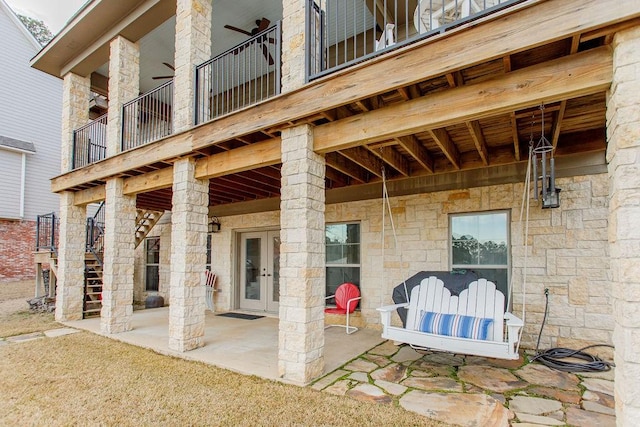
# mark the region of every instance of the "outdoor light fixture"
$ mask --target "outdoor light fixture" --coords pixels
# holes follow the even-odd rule
[[[555,187],[555,160],[553,157],[553,146],[544,135],[544,105],[540,105],[541,115],[541,135],[540,139],[532,149],[533,156],[532,161],[535,199],[538,200],[541,195],[543,209],[556,208],[560,207],[560,198],[559,194],[562,189]],[[531,138],[531,143],[533,146],[533,138]],[[539,184],[541,188],[539,192]],[[540,169],[540,174],[537,173]]]
[[[208,224],[208,232],[211,233],[218,233],[221,229],[221,224],[218,218],[214,216],[214,218],[213,216]]]

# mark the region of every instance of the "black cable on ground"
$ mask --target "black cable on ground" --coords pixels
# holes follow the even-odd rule
[[[545,295],[546,301],[544,315],[539,334],[536,346],[536,355],[530,358],[530,362],[537,361],[553,369],[568,372],[590,372],[609,371],[615,364],[605,361],[596,356],[591,355],[583,351],[589,348],[596,347],[609,347],[613,348],[613,346],[605,344],[600,344],[592,345],[576,350],[565,348],[552,348],[545,351],[538,351],[542,332],[547,318],[549,298],[549,291],[545,288]],[[586,363],[573,361],[565,361],[560,359],[569,357],[586,361]]]

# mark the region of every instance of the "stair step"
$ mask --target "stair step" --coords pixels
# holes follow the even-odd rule
[[[87,309],[82,312],[86,314],[95,313],[99,313],[101,310],[101,308],[96,308],[98,309]]]

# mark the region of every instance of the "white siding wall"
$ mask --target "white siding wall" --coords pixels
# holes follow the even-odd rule
[[[18,25],[4,2],[0,1],[0,88],[0,135],[24,141],[31,142],[35,145],[36,153],[27,155],[25,207],[25,219],[35,219],[36,215],[58,210],[58,196],[51,193],[49,180],[59,174],[60,152],[62,81],[30,67],[28,62],[39,50]],[[4,166],[1,172],[5,173],[5,164],[15,158],[18,163],[16,167],[20,168],[20,156],[8,155],[6,150],[0,150],[0,165]],[[3,187],[9,181],[2,179]],[[19,187],[15,193],[19,195]]]

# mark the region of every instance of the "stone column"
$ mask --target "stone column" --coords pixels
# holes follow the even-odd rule
[[[195,178],[195,161],[190,158],[174,162],[173,183],[171,250],[169,344],[170,349],[182,352],[194,349],[203,345],[205,305],[205,291],[202,280],[206,263],[206,243],[208,212],[208,180],[199,180]]]
[[[123,120],[122,113],[122,106],[123,104],[136,98],[139,94],[139,75],[140,69],[139,60],[139,45],[130,41],[121,36],[118,36],[110,42],[109,75],[109,95],[108,114],[107,137],[107,157],[115,155],[121,151],[122,125]],[[137,114],[134,114],[134,120],[137,120]]]
[[[313,129],[308,124],[282,131],[281,242],[279,332],[279,375],[292,382],[303,384],[320,375],[324,367],[323,349],[324,345],[325,267],[325,190],[324,186],[325,166],[324,157],[313,152]]]
[[[305,44],[306,0],[283,0],[282,41],[282,93],[288,92],[301,87],[305,84]]]
[[[194,67],[211,58],[211,38],[212,0],[177,0],[176,12],[175,47],[174,107],[173,128],[175,133],[188,129],[194,125],[195,95],[195,84]]]
[[[90,77],[82,77],[72,73],[68,73],[64,76],[63,83],[62,130],[61,147],[61,172],[65,173],[73,168],[73,131],[89,122]]]
[[[615,395],[617,426],[636,425],[640,417],[640,100],[638,96],[640,90],[640,26],[616,33],[613,43],[613,81],[607,98],[607,132],[608,140],[607,157],[610,186],[609,231],[614,327],[613,340],[615,347]]]
[[[84,282],[84,272],[86,213],[86,206],[79,207],[74,205],[74,192],[67,192],[60,193],[60,215],[58,261],[57,271],[58,277],[56,296],[56,308],[55,317],[56,321],[62,321],[79,320],[83,318]]]
[[[134,255],[136,219],[136,196],[127,196],[123,194],[124,182],[122,178],[114,178],[106,181],[105,222],[103,272],[102,306],[101,317],[101,332],[109,334],[123,332],[131,329],[131,317],[133,312],[134,266],[135,253]]]

